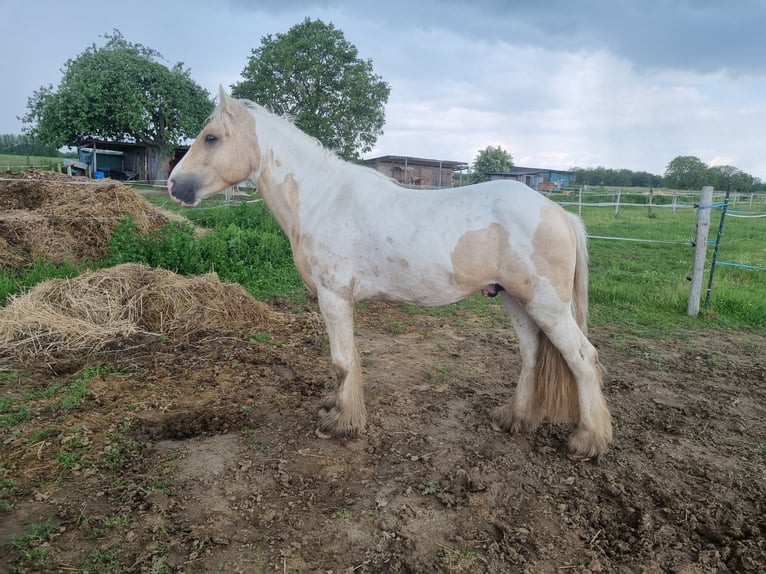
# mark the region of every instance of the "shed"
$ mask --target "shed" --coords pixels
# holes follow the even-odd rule
[[[468,169],[468,164],[464,162],[421,158],[406,156],[399,156],[387,155],[364,160],[364,165],[380,172],[394,179],[402,185],[415,188],[445,188],[452,187],[453,173]]]
[[[188,150],[188,146],[177,146],[170,157],[160,156],[153,151],[158,148],[152,148],[146,144],[123,142],[91,141],[81,143],[78,147],[78,161],[76,167],[83,169],[87,175],[94,177],[95,172],[102,172],[104,176],[127,181],[139,180],[153,182],[166,180],[169,173],[169,166],[172,161],[180,159]]]
[[[559,190],[572,184],[575,180],[575,173],[571,171],[557,170],[545,168],[515,167],[509,172],[492,173],[488,174],[491,179],[510,179],[522,182],[534,189],[542,191],[548,191]]]

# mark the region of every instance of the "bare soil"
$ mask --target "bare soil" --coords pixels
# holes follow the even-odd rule
[[[513,436],[491,430],[488,412],[510,396],[521,366],[513,332],[499,305],[496,318],[463,307],[437,316],[377,303],[360,307],[357,314],[358,343],[363,359],[369,420],[365,435],[350,441],[319,440],[314,433],[318,404],[334,385],[327,343],[322,330],[297,331],[292,334],[210,332],[193,340],[134,341],[101,356],[2,372],[1,398],[29,396],[27,413],[11,411],[20,421],[1,428],[0,572],[337,572],[705,573],[766,571],[766,338],[762,333],[727,332],[679,334],[664,340],[643,337],[628,325],[590,331],[607,371],[605,389],[614,417],[615,444],[599,461],[576,462],[567,458],[566,441],[572,427],[545,425],[533,434]],[[102,365],[101,374],[89,380],[84,401],[69,407],[61,398],[92,363]],[[48,524],[47,536],[33,537],[29,526]]]

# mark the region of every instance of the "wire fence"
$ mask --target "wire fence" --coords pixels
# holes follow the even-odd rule
[[[723,217],[751,220],[766,219],[766,193],[714,192],[711,205],[699,206],[700,193],[679,190],[632,188],[596,188],[583,186],[546,195],[563,207],[576,208],[581,217],[584,209],[612,209],[615,217],[620,215],[620,210],[645,209],[649,218],[657,210],[670,210],[674,215],[700,209],[721,209]],[[207,210],[226,208],[236,203],[254,203],[262,200],[256,196],[257,191],[250,183],[243,183],[225,190],[223,203],[217,205],[197,208]],[[589,234],[589,239],[597,240],[665,244],[693,244],[693,233],[689,233],[689,239],[665,237],[642,237]],[[80,178],[72,180],[53,178],[49,180],[37,178],[33,181],[54,182],[58,185],[104,185],[104,179],[87,180]],[[166,189],[166,181],[133,181],[120,182],[139,190]],[[763,271],[766,267],[749,262],[716,260],[717,265],[736,267],[743,269]],[[79,216],[41,214],[40,217],[63,219],[75,219]],[[0,176],[0,182],[19,182],[19,178]],[[13,214],[4,214],[1,218],[13,217]],[[720,247],[721,240],[718,236],[716,248]],[[749,209],[733,209],[738,205]],[[709,244],[715,244],[716,240],[710,239]],[[766,231],[761,235],[766,239]],[[103,219],[116,219],[111,216]]]

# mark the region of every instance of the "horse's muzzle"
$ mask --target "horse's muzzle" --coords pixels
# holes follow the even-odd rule
[[[188,207],[194,206],[200,201],[196,199],[196,178],[192,177],[180,177],[169,178],[167,186],[169,194],[174,201]]]

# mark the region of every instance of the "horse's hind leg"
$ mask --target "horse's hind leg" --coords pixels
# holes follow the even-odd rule
[[[534,406],[535,379],[539,329],[536,324],[515,298],[502,290],[501,295],[519,341],[519,348],[522,361],[521,373],[513,398],[492,412],[492,421],[493,427],[512,432],[528,432],[534,430],[540,423],[545,413]]]
[[[611,417],[602,393],[602,370],[597,351],[583,333],[572,315],[568,305],[563,305],[552,308],[539,312],[536,318],[538,324],[565,362],[576,382],[579,418],[577,431],[570,437],[569,446],[570,452],[577,457],[588,458],[602,454],[607,448],[612,439]],[[551,386],[549,391],[554,392],[557,387]]]
[[[363,430],[366,420],[366,412],[362,386],[360,361],[355,348],[353,320],[353,304],[332,292],[320,290],[318,294],[320,309],[327,328],[331,350],[331,356],[337,379],[338,385],[336,394],[325,399],[319,412],[319,422],[315,433],[322,438],[339,437],[353,437]]]

